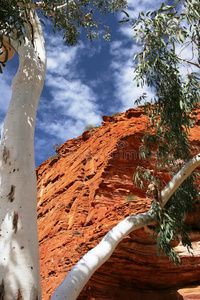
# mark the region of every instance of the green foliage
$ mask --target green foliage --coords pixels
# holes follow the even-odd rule
[[[57,152],[59,148],[62,144],[60,143],[55,143],[52,147],[54,148],[55,152]]]
[[[113,112],[111,116],[115,116],[119,115],[119,112]]]
[[[0,1],[0,53],[2,54],[5,49],[4,50],[3,43],[3,35],[7,36],[9,43],[11,38],[19,39],[24,36],[23,33],[23,28],[28,19],[24,16],[25,10],[25,5],[21,2],[14,0],[2,0],[4,1]],[[4,63],[7,62],[8,56],[8,52],[6,49],[6,56],[4,60],[5,61],[0,61],[1,65],[0,66],[0,73],[4,73],[2,71],[2,64],[4,67]],[[14,31],[14,36],[13,34]]]
[[[156,219],[157,223],[154,227],[154,238],[157,239],[157,246],[159,257],[162,252],[165,256],[166,254],[172,262],[181,265],[181,262],[178,254],[174,250],[174,244],[178,244],[180,242],[187,247],[188,251],[191,253],[192,247],[188,232],[192,229],[189,223],[186,223],[185,219],[187,215],[194,215],[196,212],[196,208],[195,204],[199,197],[198,189],[195,184],[196,179],[198,175],[197,174],[193,174],[188,177],[174,193],[167,203],[162,209],[159,202],[154,202],[153,207],[156,214]],[[136,185],[140,184],[140,188],[144,188],[155,179],[154,175],[148,170],[143,169],[142,167],[138,167],[136,173],[134,174],[135,184]],[[156,182],[159,182],[158,178]]]
[[[139,183],[142,189],[155,176],[164,169],[173,176],[191,157],[191,150],[189,139],[189,131],[193,124],[192,119],[195,119],[195,110],[200,102],[199,85],[200,74],[194,72],[189,73],[185,76],[181,75],[180,66],[183,66],[183,61],[191,62],[181,58],[177,54],[176,47],[183,47],[191,46],[192,56],[197,59],[191,63],[200,68],[198,64],[200,49],[199,45],[200,37],[199,19],[200,15],[200,6],[198,1],[182,0],[178,0],[172,5],[167,5],[163,3],[158,11],[143,13],[139,15],[138,19],[133,21],[134,37],[138,43],[142,46],[142,51],[134,56],[134,60],[137,61],[135,80],[138,86],[148,85],[154,92],[155,96],[150,103],[145,103],[145,112],[149,119],[149,124],[140,148],[140,158],[145,159],[156,155],[156,163],[153,174],[147,170],[137,170],[135,177],[135,182]],[[184,224],[184,218],[186,214],[191,213],[194,208],[194,204],[198,197],[198,191],[195,185],[195,178],[193,174],[179,187],[163,210],[157,204],[156,209],[157,219],[158,223],[155,229],[155,233],[158,243],[158,253],[162,252],[175,262],[176,261],[180,262],[178,256],[174,251],[171,242],[174,239],[178,241],[181,236],[183,244],[190,248],[191,244],[187,232],[188,227]],[[137,100],[137,104],[146,99],[146,95],[144,94]]]
[[[89,130],[95,127],[93,124],[88,123],[88,124],[85,125],[84,130],[84,131]]]
[[[126,202],[130,202],[135,201],[139,198],[136,196],[131,194],[127,194],[126,201]]]
[[[84,130],[84,131],[89,130],[94,128],[98,128],[101,126],[95,126],[92,124],[89,123],[85,125]]]
[[[192,248],[191,242],[188,233],[191,229],[190,224],[185,222],[185,218],[187,214],[193,215],[195,211],[195,203],[198,199],[198,195],[197,190],[195,186],[195,175],[190,175],[175,192],[166,205],[162,210],[158,202],[155,209],[157,217],[157,225],[156,223],[154,234],[157,239],[158,253],[161,254],[161,252],[168,256],[174,263],[178,262],[179,266],[181,263],[178,254],[174,251],[173,246],[173,242],[178,243],[182,241],[183,246],[186,246],[189,252],[191,252]]]
[[[50,161],[51,161],[56,158],[57,158],[57,154],[54,154],[50,156]]]
[[[56,1],[52,0],[35,1],[31,0],[24,0],[20,1],[16,0],[4,0],[0,2],[0,51],[2,48],[2,39],[5,34],[9,39],[12,38],[17,39],[21,41],[25,34],[24,26],[26,22],[33,32],[29,11],[34,7],[35,7],[39,16],[43,16],[48,19],[53,23],[53,32],[61,31],[63,38],[68,45],[76,45],[80,36],[80,33],[84,30],[86,33],[87,37],[91,42],[94,38],[98,38],[101,32],[105,32],[103,37],[106,41],[110,39],[110,28],[105,24],[105,20],[97,19],[97,16],[109,13],[113,13],[124,9],[127,4],[126,0],[104,0],[100,1],[82,0],[69,0],[65,1],[61,0]],[[34,40],[32,31],[32,45]],[[2,73],[1,63],[0,65],[0,73]],[[43,19],[39,20],[44,24]],[[6,58],[5,61],[0,63],[6,62]]]
[[[86,30],[87,37],[90,41],[98,37],[102,30],[105,32],[104,37],[108,41],[110,34],[110,28],[104,24],[105,22],[98,17],[103,14],[116,12],[125,8],[127,4],[126,0],[101,0],[103,1],[79,0],[75,1],[69,0],[65,1],[61,0],[56,1],[52,0],[44,0],[42,1],[34,1],[38,13],[42,15],[53,23],[53,32],[61,31],[63,38],[68,45],[75,45],[78,41],[82,29]],[[16,38],[18,38],[24,34],[24,23],[29,21],[29,15],[28,11],[33,4],[33,0],[24,0],[20,1],[16,0],[4,0],[0,2],[0,31],[6,32],[7,37],[14,29],[17,35]]]
[[[0,31],[6,32],[6,35],[10,36],[9,35],[13,30],[14,27],[17,32],[17,37],[18,37],[23,34],[23,28],[25,21],[23,11],[24,7],[20,5],[19,6],[19,1],[15,0],[2,0],[4,1],[0,1]]]
[[[133,177],[134,181],[134,185],[137,186],[139,185],[141,189],[145,188],[147,185],[155,179],[154,176],[155,175],[152,175],[150,170],[146,170],[142,167],[138,166],[136,169],[136,171]]]
[[[41,8],[40,10],[42,14],[53,22],[53,28],[54,32],[58,31],[62,31],[63,38],[67,44],[75,46],[80,36],[81,28],[86,31],[87,37],[90,41],[96,38],[98,38],[101,32],[101,27],[105,33],[103,37],[108,41],[110,36],[110,31],[109,27],[105,25],[101,19],[96,19],[98,14],[102,14],[113,13],[122,9],[126,7],[127,3],[125,0],[117,0],[113,1],[109,0],[95,1],[87,0],[67,1],[65,9],[58,9],[58,2],[43,0],[47,4],[45,8]],[[61,5],[64,1],[60,1]]]
[[[78,235],[82,234],[78,231],[74,231],[73,233],[72,231],[72,235]]]

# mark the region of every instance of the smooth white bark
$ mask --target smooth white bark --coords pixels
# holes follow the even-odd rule
[[[14,46],[19,55],[19,68],[12,82],[12,96],[7,114],[4,123],[1,136],[0,155],[0,252],[0,278],[1,290],[0,298],[5,300],[18,299],[41,299],[41,289],[39,263],[39,252],[37,226],[37,184],[35,171],[34,150],[34,135],[36,114],[40,96],[43,87],[46,68],[46,58],[44,42],[40,24],[36,14],[31,19],[32,24],[34,31],[34,45],[28,35],[21,42],[13,40]]]
[[[200,153],[195,156],[182,167],[181,169],[172,179],[166,186],[161,193],[161,200],[162,202],[161,207],[164,207],[168,200],[187,177],[200,165]]]
[[[128,217],[108,232],[101,242],[94,248],[84,255],[81,259],[73,268],[67,275],[58,287],[51,298],[51,300],[60,300],[62,299],[73,300],[77,299],[78,296],[87,282],[93,274],[112,254],[119,242],[130,233],[135,230],[142,227],[155,222],[155,215],[152,207],[151,210],[148,212],[133,216]],[[177,173],[163,190],[161,193],[161,200],[162,202],[161,207],[164,207],[167,202],[172,195],[175,191],[181,184],[192,172],[196,168],[200,165],[200,153],[192,159]]]

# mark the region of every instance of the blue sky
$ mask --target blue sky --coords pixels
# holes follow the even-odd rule
[[[147,92],[149,99],[152,95],[151,90],[138,88],[133,80],[134,76],[134,67],[133,60],[134,54],[140,50],[132,38],[133,32],[130,25],[126,25],[120,26],[118,22],[123,16],[119,14],[111,17],[107,16],[110,20],[112,32],[110,43],[100,39],[91,42],[82,39],[76,47],[67,47],[63,42],[62,38],[57,34],[50,33],[48,26],[44,27],[44,34],[46,43],[47,55],[47,70],[44,87],[40,101],[36,122],[35,141],[35,157],[37,166],[52,155],[55,152],[52,146],[56,143],[63,143],[67,140],[81,135],[86,124],[101,125],[103,114],[110,115],[114,112],[123,112],[129,108],[134,106],[134,102],[143,92]],[[0,80],[0,85],[1,95],[0,128],[2,126],[11,95],[11,82],[17,69],[18,61],[17,55],[12,59],[3,70]],[[132,16],[137,16],[139,12],[157,9],[162,2],[159,0],[148,1],[150,0],[129,0],[129,6],[128,13]]]

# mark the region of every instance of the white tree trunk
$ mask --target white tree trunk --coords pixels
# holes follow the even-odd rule
[[[1,136],[0,155],[0,258],[0,299],[32,299],[41,299],[41,289],[39,263],[39,252],[37,226],[37,184],[35,171],[34,148],[34,135],[36,114],[40,96],[43,87],[46,68],[46,58],[44,42],[41,28],[36,13],[32,19],[32,24],[35,36],[30,38],[27,32],[25,39],[21,41],[21,44],[14,41],[19,57],[19,69],[12,82],[12,97],[4,123]],[[33,37],[35,42],[32,45]]]
[[[119,242],[124,238],[130,233],[135,230],[155,222],[155,214],[152,206],[149,212],[144,213],[137,215],[128,217],[108,232],[101,242],[94,248],[84,255],[81,259],[73,268],[67,275],[61,283],[57,288],[50,300],[76,300],[78,296],[87,282],[93,274],[103,263],[107,261],[112,254]],[[175,191],[181,184],[192,172],[196,168],[200,165],[200,154],[198,154],[185,165],[172,179],[163,190],[161,194],[161,207],[165,207],[164,206]]]

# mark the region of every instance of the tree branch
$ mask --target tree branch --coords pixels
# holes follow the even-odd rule
[[[57,10],[61,10],[67,8],[70,3],[75,1],[73,0],[67,0],[67,2],[61,5],[57,5],[57,7],[54,3],[55,6],[54,9],[52,9],[49,13],[50,16],[53,17],[55,16],[55,11]],[[35,3],[35,7],[36,9],[39,8],[45,8],[45,3],[42,1],[38,2]]]
[[[131,232],[144,226],[149,225],[155,222],[156,216],[152,206],[148,212],[142,213],[134,216],[130,216],[121,222],[108,232],[101,242],[94,248],[84,255],[80,260],[67,275],[61,283],[57,288],[52,297],[51,300],[60,300],[64,298],[64,296],[66,300],[76,300],[81,291],[87,282],[93,274],[112,254],[119,242]],[[181,184],[192,172],[196,168],[200,165],[200,152],[186,164],[172,179],[163,190],[161,193],[161,207],[163,208],[166,204],[169,199],[175,191]]]
[[[200,164],[200,153],[195,156],[182,167],[182,168],[171,180],[162,191],[161,194],[161,207],[163,208],[166,204],[169,199],[177,189],[182,183]]]
[[[57,11],[58,10],[61,10],[67,8],[69,4],[69,2],[73,2],[73,0],[68,0],[70,1],[67,0],[67,2],[59,6],[56,6]]]
[[[183,58],[179,57],[177,58],[189,64],[191,64],[199,68],[200,68],[200,64],[196,63],[193,62]]]
[[[55,9],[59,10],[65,9],[71,1],[72,2],[74,1],[72,0],[68,0],[67,2],[61,5],[57,5],[56,8],[55,7],[54,10],[55,12]],[[45,3],[42,1],[38,2],[35,3],[35,8],[44,8],[45,7]],[[52,13],[54,13],[53,11]]]
[[[112,254],[119,242],[123,239],[130,233],[135,230],[147,225],[155,221],[155,215],[152,209],[148,212],[142,213],[134,216],[130,216],[125,219],[108,232],[99,244],[94,248],[85,254],[80,260],[73,268],[68,274],[58,287],[51,298],[51,300],[60,300],[64,298],[67,300],[76,300],[78,296],[87,282],[93,274],[103,263],[107,261]]]

